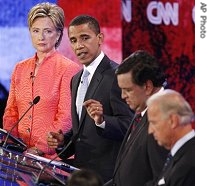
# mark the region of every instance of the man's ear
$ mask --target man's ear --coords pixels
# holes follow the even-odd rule
[[[147,80],[145,84],[146,94],[149,96],[153,94],[154,88],[153,82],[151,80]]]
[[[103,33],[99,33],[97,36],[99,40],[99,43],[101,46],[104,41],[104,34]]]
[[[171,128],[173,128],[173,129],[177,127],[179,124],[179,119],[180,119],[178,115],[176,114],[171,114],[170,116],[171,124]]]

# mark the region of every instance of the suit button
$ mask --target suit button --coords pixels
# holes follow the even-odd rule
[[[80,137],[79,139],[78,137],[77,142],[81,141]]]

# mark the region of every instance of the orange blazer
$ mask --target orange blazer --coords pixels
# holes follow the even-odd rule
[[[13,129],[12,134],[20,138],[30,147],[35,146],[46,154],[46,156],[55,154],[54,149],[50,149],[47,144],[46,138],[48,131],[57,131],[61,129],[65,132],[72,127],[71,120],[71,109],[70,82],[73,75],[78,72],[80,66],[62,55],[56,50],[52,55],[47,56],[39,68],[36,77],[32,78],[33,72],[35,67],[36,55],[30,58],[20,62],[16,65],[12,75],[9,95],[3,118],[3,127],[8,131],[13,127],[18,120],[30,106],[31,103],[36,96],[40,96],[40,101],[30,109],[17,126]]]

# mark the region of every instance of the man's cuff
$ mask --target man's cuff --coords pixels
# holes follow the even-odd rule
[[[96,126],[101,128],[104,129],[105,127],[105,121],[104,121],[100,124],[95,123]]]

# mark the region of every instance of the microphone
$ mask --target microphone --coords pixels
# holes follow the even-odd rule
[[[8,140],[9,136],[11,136],[11,133],[13,129],[17,126],[22,119],[32,107],[40,101],[40,96],[36,96],[30,106],[24,113],[20,118],[13,126],[9,131],[8,133],[7,131],[7,135],[4,142],[2,146],[3,147],[5,148]]]
[[[49,165],[57,158],[65,151],[66,151],[66,149],[70,147],[77,139],[78,138],[80,133],[82,129],[82,125],[80,125],[79,128],[78,132],[74,135],[73,135],[71,139],[66,145],[57,155],[58,156],[56,156],[47,163],[40,171],[35,181],[35,184],[38,184],[41,176],[44,171],[47,167]],[[76,169],[78,170],[77,168],[73,168],[76,170]],[[61,180],[60,183],[61,183],[63,184]]]
[[[61,150],[63,151],[61,151],[56,155],[58,156],[56,156],[52,159],[43,167],[41,169],[38,175],[35,179],[35,184],[38,184],[41,176],[44,171],[47,167],[49,165],[57,158],[72,144],[74,140],[70,140],[66,146],[64,146],[66,147]],[[54,176],[54,178],[58,181],[63,185],[65,185],[65,183],[61,180],[58,178]]]
[[[47,167],[49,165],[64,152],[68,148],[75,143],[78,138],[81,131],[83,127],[81,126],[83,125],[80,125],[78,130],[76,134],[72,136],[71,140],[67,143],[65,147],[56,155],[58,156],[56,156],[52,159],[43,167],[41,169],[38,175],[35,180],[35,184],[38,184],[41,176],[44,171]],[[58,181],[62,184],[64,185],[61,180],[58,180],[58,178],[56,178],[57,180]],[[77,169],[78,170],[76,167],[75,170]]]

